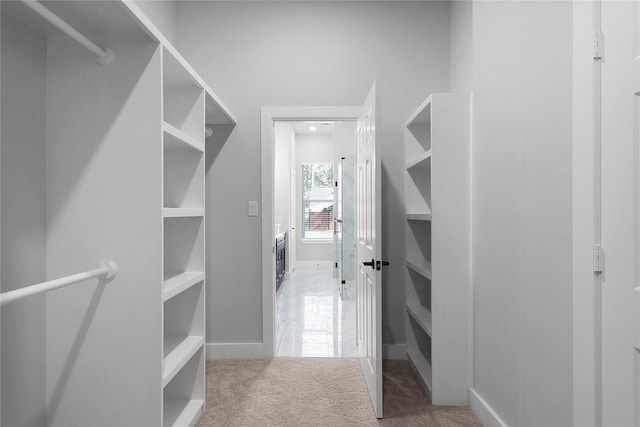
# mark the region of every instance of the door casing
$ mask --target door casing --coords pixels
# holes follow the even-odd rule
[[[261,245],[262,263],[263,325],[262,356],[268,358],[275,357],[275,230],[274,177],[275,144],[274,139],[274,121],[356,121],[362,109],[362,106],[326,106],[322,107],[300,106],[294,107],[261,107],[261,191],[262,241]]]

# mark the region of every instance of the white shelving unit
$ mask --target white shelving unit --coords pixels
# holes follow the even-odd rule
[[[205,383],[204,377],[205,311],[205,243],[204,204],[205,98],[205,89],[199,86],[186,67],[168,49],[163,49],[163,195],[163,264],[164,280],[162,284],[163,316],[163,366],[162,375],[163,397],[163,426],[181,425],[186,420],[196,420],[204,409]]]
[[[433,94],[407,119],[405,133],[406,179],[406,309],[407,357],[435,405],[467,405],[470,380],[469,339],[470,273],[470,100],[467,94]]]
[[[47,103],[46,107],[47,195],[47,274],[49,279],[84,270],[103,259],[112,259],[121,267],[118,276],[106,286],[92,283],[62,289],[46,297],[47,344],[46,419],[50,427],[75,425],[146,426],[194,426],[205,406],[205,126],[235,124],[235,118],[207,85],[132,1],[99,1],[45,2],[41,3],[91,40],[113,51],[114,61],[102,66],[94,55],[60,32],[22,2],[0,2],[1,10],[47,38]]]

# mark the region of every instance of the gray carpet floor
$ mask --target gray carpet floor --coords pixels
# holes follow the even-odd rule
[[[384,419],[376,420],[358,361],[354,358],[275,358],[255,360],[216,360],[207,362],[206,409],[196,427],[223,426],[261,427],[280,426],[435,426],[443,427],[466,426],[481,426],[468,407],[445,407],[432,405],[406,361],[384,361]]]

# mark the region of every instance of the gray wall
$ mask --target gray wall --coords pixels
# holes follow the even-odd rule
[[[404,343],[404,174],[403,126],[407,117],[432,92],[445,91],[448,86],[449,4],[445,2],[216,2],[181,1],[176,4],[178,49],[238,117],[238,124],[225,145],[207,156],[214,165],[207,178],[209,200],[215,200],[224,208],[207,210],[208,237],[227,244],[217,248],[209,246],[207,263],[216,276],[209,274],[207,342],[262,342],[260,218],[247,218],[247,200],[260,200],[260,106],[336,105],[361,105],[374,79],[378,82],[381,121],[380,136],[382,142],[383,256],[392,263],[384,272],[383,339],[385,343]]]
[[[572,2],[501,2],[473,2],[472,32],[473,39],[473,184],[474,372],[474,388],[509,426],[569,426],[573,424],[572,403],[572,133]]]
[[[46,165],[45,160],[46,40],[3,13],[1,25],[1,106],[2,114],[0,127],[2,144],[0,153],[1,163],[1,249],[2,293],[46,280]],[[46,399],[45,394],[46,365],[45,300],[42,295],[2,307],[1,315],[1,384],[2,416],[0,424],[8,426],[45,426]]]
[[[473,68],[472,58],[473,54],[473,6],[471,0],[457,0],[450,3],[450,61],[449,65],[450,75],[450,86],[449,90],[452,92],[469,92],[472,90]]]
[[[163,34],[171,44],[176,45],[176,36],[175,1],[171,0],[135,0],[136,4],[143,12]]]

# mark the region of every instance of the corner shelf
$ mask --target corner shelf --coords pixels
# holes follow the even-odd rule
[[[187,148],[195,150],[199,152],[204,152],[204,143],[196,138],[191,136],[167,122],[165,121],[162,126],[164,135],[164,143],[167,148],[173,148],[178,149]]]
[[[204,345],[204,336],[188,336],[180,339],[165,337],[164,347],[166,356],[164,357],[163,378],[162,384],[164,388],[176,375]]]
[[[432,150],[430,149],[422,153],[408,161],[406,165],[406,169],[409,170],[413,168],[424,167],[431,161],[432,154]]]
[[[174,218],[195,217],[204,217],[204,208],[163,208],[163,218]]]
[[[163,303],[200,282],[204,280],[205,276],[205,272],[185,272],[164,280],[162,297]]]
[[[202,381],[205,374],[204,359],[204,347],[200,346],[191,356],[170,381],[163,383],[163,427],[174,427],[193,426],[204,409],[205,401],[204,383]]]
[[[432,391],[432,367],[426,359],[418,350],[407,350],[407,356],[409,361],[413,367],[415,371],[417,371],[419,380],[420,380],[427,391],[427,392],[431,397]]]
[[[195,216],[193,217],[168,217],[164,219],[164,280],[186,272],[204,272],[204,218]]]
[[[406,215],[406,219],[412,221],[431,221],[432,219],[432,215],[429,211],[429,213],[407,213]]]
[[[408,260],[406,260],[407,266],[417,273],[426,278],[432,280],[432,266],[430,261],[425,261],[419,262]]]
[[[418,302],[414,301],[407,301],[406,307],[408,312],[414,319],[423,329],[427,334],[427,335],[432,336],[431,316],[431,312],[427,308],[423,306]]]
[[[184,426],[190,426],[194,425],[202,413],[204,408],[204,400],[189,400],[169,399],[164,402],[164,425],[177,427]]]

